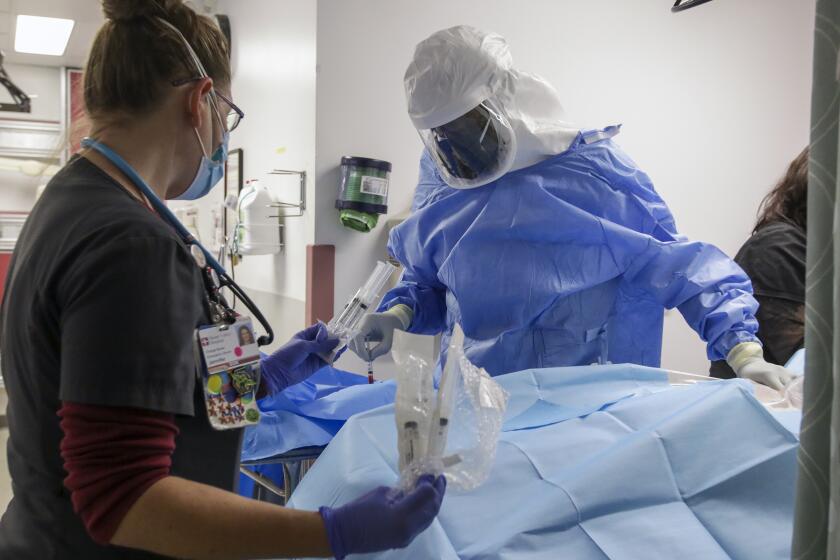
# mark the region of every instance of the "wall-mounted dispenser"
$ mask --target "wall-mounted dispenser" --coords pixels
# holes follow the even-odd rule
[[[377,224],[379,215],[387,213],[388,209],[387,205],[390,174],[392,167],[391,162],[362,157],[350,157],[344,156],[341,161],[341,177],[339,193],[335,206],[339,211],[339,217],[343,226],[362,232],[370,232]]]

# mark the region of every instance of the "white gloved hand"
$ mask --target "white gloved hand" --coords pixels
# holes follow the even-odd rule
[[[739,378],[749,379],[777,390],[781,391],[795,376],[783,367],[766,361],[763,357],[763,350],[760,344],[753,342],[745,342],[737,345],[730,351],[727,357],[727,362]]]
[[[393,334],[396,329],[405,330],[409,328],[413,315],[412,309],[403,304],[397,304],[386,312],[378,313],[370,313],[363,318],[359,326],[358,333],[349,344],[350,349],[363,360],[371,361],[391,351],[393,340]],[[379,342],[368,351],[367,346],[374,342]]]

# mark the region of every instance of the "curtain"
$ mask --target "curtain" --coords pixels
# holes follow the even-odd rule
[[[806,373],[798,468],[792,555],[793,559],[840,559],[840,438],[840,328],[836,328],[840,306],[840,270],[835,270],[835,263],[840,263],[840,208],[837,203],[840,186],[838,182],[838,122],[840,115],[840,0],[818,0],[816,17],[808,196],[808,235],[806,285]]]

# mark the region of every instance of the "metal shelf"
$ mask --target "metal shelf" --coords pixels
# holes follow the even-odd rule
[[[60,123],[4,119],[0,119],[0,157],[5,157],[35,159],[43,159],[53,161],[60,161],[62,148],[62,129]]]
[[[278,201],[268,206],[273,208],[284,209],[292,209],[296,213],[280,213],[277,217],[280,219],[284,218],[303,217],[303,212],[306,208],[306,171],[284,170],[276,169],[269,172],[269,175],[279,175],[284,176],[295,175],[299,175],[299,202],[288,202]]]

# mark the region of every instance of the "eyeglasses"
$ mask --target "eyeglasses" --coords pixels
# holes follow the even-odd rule
[[[214,96],[222,100],[230,107],[225,117],[226,131],[231,132],[237,128],[245,116],[244,112],[229,99],[225,96],[214,89],[213,90]],[[178,87],[185,84],[203,79],[201,76],[196,78],[192,78],[176,80],[172,82],[173,86]]]
[[[228,132],[235,130],[239,125],[245,116],[244,112],[229,99],[225,96],[217,91],[214,90],[215,95],[224,101],[230,108],[226,116],[226,124]]]

